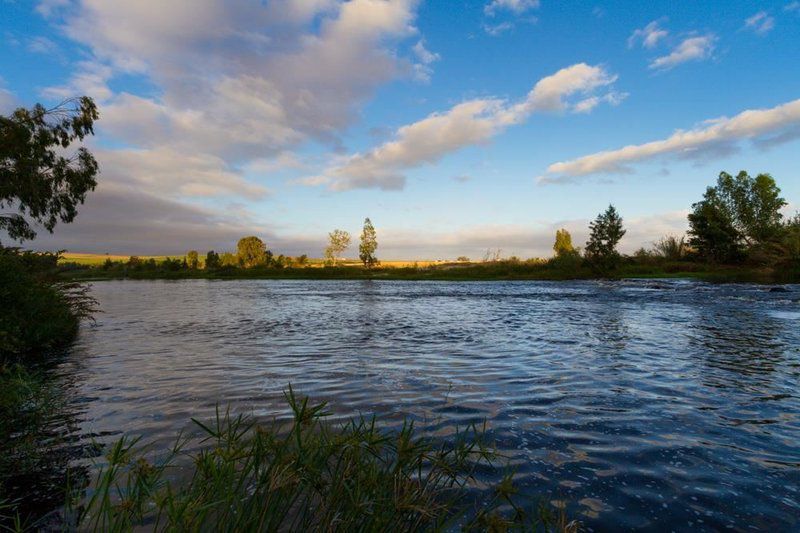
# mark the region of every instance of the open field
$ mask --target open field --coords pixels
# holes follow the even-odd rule
[[[60,263],[73,263],[91,266],[102,265],[108,259],[115,261],[126,261],[132,256],[128,255],[98,254],[81,253],[68,253],[61,254]],[[184,256],[173,255],[169,256],[165,255],[147,255],[138,257],[143,260],[155,259],[158,263],[168,258],[181,258]]]

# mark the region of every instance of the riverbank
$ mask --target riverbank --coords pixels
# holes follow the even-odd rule
[[[706,263],[685,261],[662,261],[640,262],[627,258],[619,267],[609,272],[600,273],[578,262],[566,265],[557,261],[496,261],[481,263],[433,263],[426,266],[380,266],[369,269],[359,266],[306,266],[238,268],[226,267],[213,270],[183,268],[171,270],[154,267],[134,267],[121,263],[108,268],[100,266],[63,265],[61,275],[66,279],[77,281],[97,281],[111,279],[219,279],[223,280],[242,279],[287,279],[310,280],[320,279],[341,280],[350,279],[354,280],[467,281],[539,280],[546,281],[593,279],[667,278],[682,278],[718,282],[789,283],[800,282],[800,270],[736,265],[711,265]]]

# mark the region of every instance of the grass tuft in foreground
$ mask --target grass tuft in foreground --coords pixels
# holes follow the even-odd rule
[[[148,446],[141,446],[138,439],[123,438],[111,447],[96,482],[86,499],[66,512],[78,528],[99,531],[128,531],[141,526],[154,530],[225,531],[405,531],[459,529],[478,530],[577,531],[578,523],[566,520],[564,513],[539,504],[527,512],[517,502],[510,473],[497,486],[490,501],[477,507],[475,468],[491,465],[497,456],[483,442],[483,431],[473,427],[442,444],[417,436],[411,422],[392,432],[379,429],[374,419],[355,419],[339,428],[325,422],[325,403],[313,404],[306,398],[298,398],[290,387],[285,396],[294,415],[290,423],[265,428],[242,416],[220,415],[209,425],[194,420],[206,438],[201,452],[182,452],[187,439],[179,439],[172,451],[159,460],[148,459]]]

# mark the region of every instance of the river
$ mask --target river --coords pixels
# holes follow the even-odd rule
[[[594,530],[654,529],[663,530],[799,530],[800,518],[800,288],[662,280],[542,282],[243,281],[112,281],[95,283],[92,290],[102,309],[94,326],[86,325],[56,372],[71,384],[78,415],[76,439],[110,441],[127,432],[166,446],[193,418],[210,418],[217,404],[268,419],[287,414],[282,394],[288,384],[317,400],[328,400],[336,418],[376,413],[393,423],[411,415],[423,430],[446,438],[452,426],[487,421],[491,438],[517,469],[517,480],[525,494],[567,502],[569,513]]]

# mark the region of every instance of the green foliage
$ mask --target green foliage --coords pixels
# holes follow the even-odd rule
[[[32,239],[37,235],[25,217],[41,224],[51,233],[58,221],[71,222],[77,214],[77,205],[84,202],[86,194],[96,187],[97,162],[86,148],[81,147],[72,155],[62,154],[70,145],[93,133],[93,123],[100,117],[92,98],[83,97],[68,100],[49,110],[38,103],[31,110],[19,108],[10,116],[0,116],[0,208],[13,207],[18,213],[0,213],[0,228],[6,231],[12,240]]]
[[[563,257],[569,255],[576,255],[577,253],[572,243],[571,234],[564,228],[557,230],[555,241],[553,247],[556,257]]]
[[[707,188],[702,200],[694,204],[688,217],[690,225],[690,243],[704,259],[719,262],[732,262],[742,259],[746,250],[755,246],[762,246],[780,240],[783,232],[781,208],[786,205],[774,180],[769,174],[760,174],[753,179],[743,170],[735,177],[725,172],[720,173],[716,186]]]
[[[0,335],[0,360],[4,356],[25,354],[36,351],[44,351],[65,343],[72,339],[77,330],[80,318],[90,315],[94,308],[94,301],[88,296],[87,289],[77,284],[60,282],[55,276],[58,254],[37,254],[30,252],[21,253],[13,248],[0,248]]]
[[[205,265],[205,270],[213,270],[219,268],[220,264],[220,258],[218,254],[212,250],[206,254]]]
[[[307,254],[302,254],[296,258],[297,265],[301,266],[305,266],[308,262],[308,258]]]
[[[670,235],[661,238],[661,239],[653,244],[653,253],[659,257],[666,259],[675,261],[683,259],[687,252],[687,248],[685,239],[682,235],[680,238]]]
[[[349,246],[351,242],[351,236],[347,231],[336,229],[333,232],[329,233],[329,244],[326,248],[324,254],[326,262],[335,266],[340,256]]]
[[[235,267],[239,266],[239,261],[236,255],[232,253],[228,252],[223,252],[225,253],[220,254],[220,266],[225,267]]]
[[[250,268],[266,264],[267,262],[267,252],[266,247],[263,241],[257,237],[253,236],[249,236],[239,240],[237,246],[237,255],[239,264],[245,268]]]
[[[623,221],[612,204],[606,211],[598,215],[596,219],[590,224],[590,236],[586,246],[585,254],[590,265],[597,271],[601,273],[608,273],[618,266],[620,256],[616,249],[617,245],[626,232],[623,228]]]
[[[145,527],[154,531],[400,531],[441,530],[463,524],[466,529],[484,528],[487,522],[504,523],[511,527],[552,531],[575,531],[579,525],[549,508],[536,508],[529,514],[519,504],[511,474],[501,480],[494,492],[494,499],[474,515],[470,489],[477,486],[474,475],[478,468],[489,469],[496,457],[483,440],[483,431],[474,426],[443,443],[418,436],[411,421],[394,431],[382,430],[375,419],[357,418],[338,428],[325,422],[326,406],[295,396],[291,387],[285,396],[294,416],[289,423],[260,426],[247,417],[219,413],[211,425],[194,421],[203,432],[205,447],[197,452],[183,453],[184,439],[179,439],[167,457],[154,461],[137,439],[123,438],[111,447],[92,491],[81,507],[66,516],[77,516],[76,529],[94,531],[127,531]],[[190,464],[185,475],[174,475],[181,464]]]
[[[187,254],[185,260],[188,268],[194,270],[198,269],[199,265],[199,259],[198,252],[194,250],[190,250]]]
[[[378,246],[376,232],[374,227],[369,218],[366,218],[364,222],[363,229],[360,238],[359,253],[359,257],[365,267],[372,268],[378,261],[375,255],[376,250]]]

